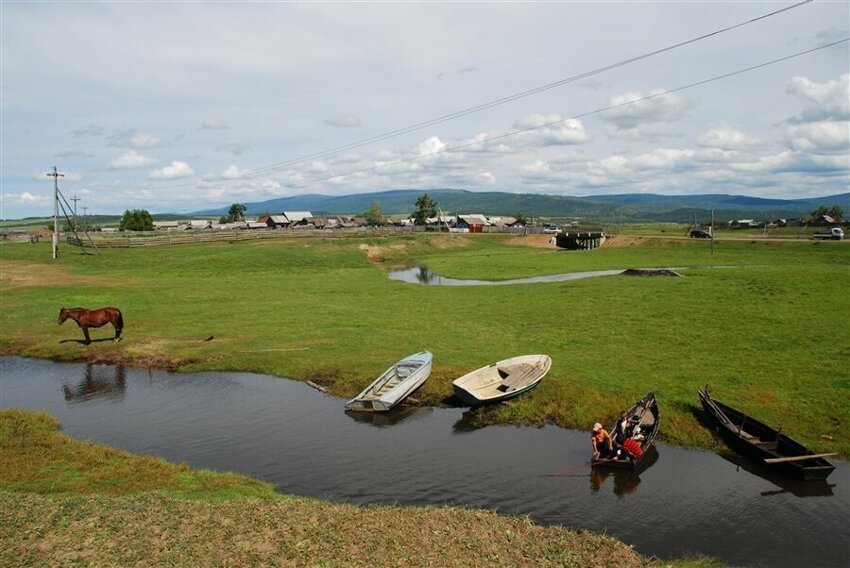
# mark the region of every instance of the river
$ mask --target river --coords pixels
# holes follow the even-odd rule
[[[165,371],[1,357],[0,362],[0,408],[14,407],[46,411],[58,418],[64,431],[72,436],[199,467],[240,472],[273,483],[283,492],[353,503],[444,504],[494,509],[503,514],[526,514],[539,523],[606,532],[645,554],[668,558],[703,553],[737,565],[768,566],[845,566],[850,538],[850,464],[841,461],[827,482],[805,483],[768,476],[746,460],[657,443],[642,472],[593,472],[584,467],[590,448],[587,433],[553,427],[471,426],[468,409],[401,407],[387,414],[352,414],[344,412],[342,399],[325,395],[300,382],[249,373],[172,373]],[[664,393],[658,393],[663,418]]]

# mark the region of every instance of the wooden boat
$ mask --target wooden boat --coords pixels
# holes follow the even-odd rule
[[[733,450],[763,465],[770,470],[803,480],[823,480],[836,468],[824,458],[824,454],[816,454],[791,438],[740,411],[712,399],[707,388],[698,390],[698,395],[708,418],[713,423],[723,439]]]
[[[423,384],[430,374],[433,356],[429,351],[422,351],[402,359],[383,373],[356,397],[345,404],[346,409],[354,411],[366,411],[373,412],[388,411],[402,401]]]
[[[638,468],[645,459],[650,455],[649,451],[655,438],[660,430],[660,416],[657,401],[653,392],[649,392],[626,411],[627,416],[638,416],[638,421],[631,435],[640,434],[640,444],[643,454],[640,458],[633,459],[625,453],[621,452],[614,458],[604,458],[594,459],[590,462],[592,467],[607,467],[634,470]],[[609,432],[613,436],[617,425],[616,421]]]
[[[517,396],[534,388],[548,372],[551,366],[551,359],[548,355],[536,354],[515,357],[498,362],[471,372],[453,381],[453,388],[455,396],[465,403],[474,406],[489,403],[500,402]]]

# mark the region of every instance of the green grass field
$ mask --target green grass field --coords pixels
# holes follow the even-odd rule
[[[549,423],[584,429],[596,421],[609,422],[621,408],[653,389],[662,405],[664,441],[699,447],[716,447],[717,441],[697,422],[696,388],[709,383],[716,398],[773,424],[815,449],[850,455],[848,394],[850,361],[850,248],[847,243],[718,241],[713,256],[706,241],[615,237],[611,245],[592,251],[570,252],[527,246],[531,239],[493,235],[417,235],[369,239],[304,239],[166,246],[143,249],[104,250],[101,255],[84,256],[67,247],[55,262],[46,243],[0,245],[3,309],[0,349],[3,353],[66,360],[91,360],[198,370],[244,370],[317,381],[341,396],[353,395],[393,362],[414,351],[429,349],[436,355],[431,377],[417,396],[425,404],[442,404],[451,394],[451,380],[470,370],[513,355],[542,352],[553,356],[553,368],[540,387],[512,404],[480,412],[480,422]],[[424,264],[445,276],[494,280],[575,271],[637,267],[686,267],[683,278],[602,277],[572,282],[491,287],[426,287],[387,280],[386,267]],[[126,321],[123,343],[97,342],[86,348],[70,340],[83,338],[73,322],[56,326],[59,307],[120,306]],[[111,329],[94,330],[93,338],[111,337]]]

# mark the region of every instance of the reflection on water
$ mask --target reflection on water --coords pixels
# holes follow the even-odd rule
[[[516,279],[493,281],[488,280],[460,279],[442,277],[423,265],[410,268],[388,271],[389,279],[410,283],[443,286],[490,286],[570,281],[599,276],[608,276],[621,274],[625,271],[621,269],[566,273]]]
[[[388,413],[344,413],[344,400],[319,393],[303,383],[248,373],[205,373],[183,374],[1,357],[0,362],[0,406],[42,410],[55,416],[69,435],[202,468],[239,472],[271,482],[284,492],[346,502],[412,505],[457,505],[492,509],[504,514],[528,515],[537,522],[607,532],[646,554],[667,557],[706,554],[736,565],[797,566],[844,566],[850,534],[850,465],[839,461],[827,487],[806,484],[814,493],[800,492],[796,486],[755,474],[713,453],[659,445],[636,472],[609,469],[592,472],[586,466],[590,450],[587,433],[553,427],[475,426],[477,414],[461,408],[399,408]],[[571,475],[547,475],[567,470]]]
[[[65,400],[71,403],[82,403],[97,399],[105,401],[118,401],[124,399],[126,388],[126,372],[124,366],[93,365],[87,364],[81,380],[75,382],[63,383],[62,388]]]
[[[629,470],[613,468],[597,467],[591,469],[590,478],[590,486],[593,493],[600,491],[609,477],[613,477],[613,493],[618,497],[622,498],[636,491],[641,481],[640,475],[648,469],[658,461],[659,454],[654,444],[646,453],[645,457],[635,470]]]
[[[425,418],[431,414],[435,410],[431,407],[398,406],[388,412],[362,412],[346,410],[345,414],[357,422],[368,424],[379,428],[393,426],[405,421]]]
[[[834,495],[832,489],[835,485],[826,480],[820,480],[804,481],[779,475],[774,471],[769,470],[755,462],[739,455],[725,452],[718,455],[733,464],[738,468],[763,479],[778,487],[771,489],[767,489],[760,492],[761,496],[768,496],[786,493],[799,497],[821,497]]]

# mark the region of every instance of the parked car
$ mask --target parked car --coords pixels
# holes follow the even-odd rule
[[[711,233],[703,230],[692,230],[690,233],[690,237],[693,238],[712,238],[712,237]]]
[[[558,226],[552,225],[548,225],[543,227],[543,233],[546,234],[556,234],[560,232],[560,228]]]

